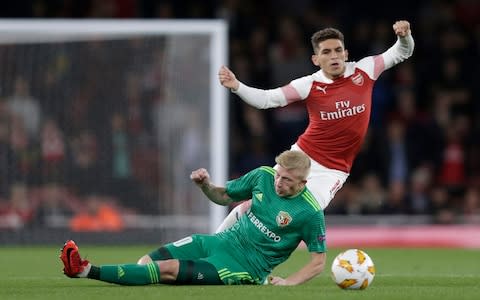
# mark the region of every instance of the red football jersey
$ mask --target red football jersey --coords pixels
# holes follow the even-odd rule
[[[382,72],[405,60],[412,55],[414,46],[413,38],[409,35],[403,38],[398,38],[396,43],[386,51],[379,55],[366,57],[357,62],[347,62],[344,77],[334,80],[327,78],[321,70],[310,75],[299,78],[280,88],[265,90],[249,87],[241,83],[236,93],[247,103],[261,109],[276,107],[282,107],[297,101],[305,101],[309,117],[309,124],[306,130],[297,140],[297,145],[314,160],[325,167],[342,171],[348,173],[366,135],[370,117],[372,92],[375,80],[379,77]]]
[[[373,86],[375,81],[385,69],[385,63],[383,55],[377,55],[364,58],[358,62],[347,62],[344,77],[333,80],[327,78],[321,70],[311,75],[294,80],[287,85],[281,88],[287,104],[298,101],[305,101],[309,117],[309,124],[306,130],[297,140],[297,145],[313,159],[325,167],[349,173],[355,158],[364,140],[368,127],[370,117]]]
[[[310,121],[306,130],[297,140],[298,146],[313,159],[328,168],[340,170],[348,173],[365,137],[368,127],[371,108],[371,99],[374,82],[365,72],[357,68],[352,75],[338,79],[329,84],[315,81],[311,85],[310,92],[305,99]]]

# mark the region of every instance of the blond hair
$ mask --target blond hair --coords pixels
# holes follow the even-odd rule
[[[279,165],[288,170],[296,170],[297,175],[299,176],[301,180],[305,180],[310,172],[311,162],[310,158],[304,153],[300,151],[294,150],[286,150],[279,155],[275,158],[275,162]]]

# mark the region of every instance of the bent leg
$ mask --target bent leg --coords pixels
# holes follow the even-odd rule
[[[153,262],[145,265],[132,264],[114,265],[92,266],[88,275],[88,278],[121,285],[144,285],[161,283],[166,284],[195,285],[222,285],[224,284],[220,278],[216,269],[213,265],[205,261],[199,260],[180,260],[172,259],[169,260]]]

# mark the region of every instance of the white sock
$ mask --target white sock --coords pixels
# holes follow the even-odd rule
[[[251,205],[251,201],[246,201],[236,206],[227,216],[216,230],[215,233],[218,233],[223,231],[229,228],[235,223],[236,223],[241,216],[249,209]]]
[[[81,273],[77,274],[76,276],[80,278],[84,278],[87,277],[88,274],[91,268],[91,263],[88,263],[88,264]]]

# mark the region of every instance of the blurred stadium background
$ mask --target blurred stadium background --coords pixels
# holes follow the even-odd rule
[[[316,70],[310,62],[310,35],[325,26],[337,27],[344,32],[351,61],[384,51],[395,41],[391,26],[396,19],[411,20],[416,46],[414,56],[406,62],[384,73],[376,84],[369,135],[354,165],[349,180],[326,211],[330,242],[335,246],[368,244],[375,245],[480,247],[480,91],[475,73],[479,68],[480,38],[480,2],[473,0],[445,1],[403,1],[396,6],[380,1],[255,1],[251,0],[209,1],[149,1],[145,0],[63,1],[32,0],[1,3],[1,18],[150,19],[224,19],[229,26],[228,63],[240,80],[257,87],[276,87]],[[184,41],[173,53],[189,58],[165,61],[165,38],[140,39],[81,43],[25,45],[0,44],[0,244],[57,243],[73,236],[94,243],[158,243],[181,237],[194,231],[208,232],[208,220],[194,216],[208,216],[208,204],[188,180],[190,170],[212,163],[205,142],[204,119],[210,114],[204,102],[205,71],[210,67],[198,52],[199,40]],[[290,146],[307,125],[304,108],[293,105],[282,109],[262,111],[249,107],[233,95],[229,95],[229,114],[228,177],[234,177],[261,164],[272,165],[275,155]],[[181,62],[190,73],[191,78],[175,78],[173,85],[179,102],[169,103],[165,88],[166,79]],[[173,214],[186,215],[181,221],[167,218]]]

